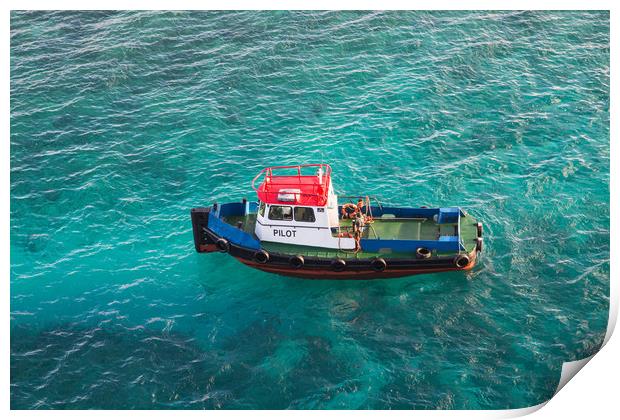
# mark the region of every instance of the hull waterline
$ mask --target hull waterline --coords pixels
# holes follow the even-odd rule
[[[469,271],[476,265],[476,257],[474,256],[469,264],[463,268],[411,268],[386,270],[382,272],[378,272],[371,269],[351,271],[347,272],[335,272],[330,270],[302,268],[300,269],[272,266],[268,266],[240,258],[236,259],[249,267],[273,274],[277,274],[282,276],[300,278],[312,280],[366,280],[396,278],[422,274],[429,274],[454,271]]]

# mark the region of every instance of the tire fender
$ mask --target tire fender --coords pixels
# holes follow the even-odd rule
[[[416,256],[421,259],[426,259],[430,258],[432,254],[431,250],[428,249],[423,247],[421,247],[416,249]]]
[[[470,261],[471,261],[469,257],[466,255],[459,255],[455,257],[454,262],[455,266],[460,269],[462,269],[469,265]]]
[[[289,262],[292,267],[298,269],[302,268],[304,265],[304,257],[300,255],[296,255],[291,257],[290,256]]]
[[[229,241],[223,238],[219,238],[216,242],[216,246],[220,252],[226,253],[229,252],[230,248],[230,244]]]
[[[346,261],[340,258],[336,258],[338,259],[334,259],[331,263],[331,267],[333,271],[339,272],[344,271],[344,270],[346,267]]]
[[[380,272],[384,271],[387,267],[387,265],[386,261],[382,258],[375,258],[370,262],[372,269],[376,272]]]
[[[270,258],[270,256],[268,252],[262,249],[255,253],[253,257],[254,261],[255,261],[261,264],[264,264],[268,262]]]

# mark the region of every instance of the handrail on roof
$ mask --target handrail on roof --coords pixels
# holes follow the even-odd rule
[[[306,167],[314,167],[323,169],[324,173],[323,174],[324,179],[323,183],[326,188],[327,186],[327,181],[332,172],[330,164],[302,164],[298,165],[278,166],[274,166],[265,168],[258,173],[253,179],[251,185],[253,190],[258,193],[258,189],[255,185],[256,181],[261,175],[268,176],[273,179],[273,170],[286,169],[297,169],[297,176],[301,184],[301,168]],[[290,177],[290,175],[275,175],[275,177],[282,176]],[[284,185],[289,185],[293,186],[298,184],[281,184]],[[302,175],[305,176],[316,176],[314,175]],[[319,194],[311,194],[317,196]],[[311,195],[309,194],[302,194],[305,195]]]

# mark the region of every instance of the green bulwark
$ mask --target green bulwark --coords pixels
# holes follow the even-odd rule
[[[366,225],[362,238],[367,239],[398,240],[437,240],[440,235],[454,235],[458,233],[457,223],[451,223],[439,224],[431,218],[397,218],[386,215],[382,217],[375,218],[373,222]],[[346,258],[367,259],[381,256],[395,258],[410,258],[416,254],[413,252],[394,252],[388,249],[383,249],[378,252],[366,252],[362,249],[359,253],[348,251],[271,242],[261,242],[262,247],[269,252],[276,253],[328,258]],[[465,252],[469,253],[475,251],[477,236],[477,220],[468,214],[460,215],[460,235],[462,243],[465,248]],[[225,218],[226,222],[243,230],[249,234],[254,234],[256,219],[256,213],[251,213],[245,216],[230,216]],[[351,226],[351,219],[340,219],[340,225],[341,231],[347,231]],[[453,255],[455,252],[433,252],[437,256]]]

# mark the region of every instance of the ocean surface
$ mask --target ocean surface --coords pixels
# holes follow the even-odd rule
[[[11,408],[20,409],[132,408],[245,409],[255,408],[468,409],[520,408],[544,402],[554,394],[563,362],[591,355],[600,347],[606,330],[609,302],[609,12],[153,12],[11,12],[10,345]],[[257,272],[220,253],[198,255],[194,250],[189,208],[255,197],[249,183],[265,165],[330,162],[337,193],[378,195],[384,203],[405,206],[461,206],[485,223],[485,249],[474,271],[375,281],[306,281]]]

